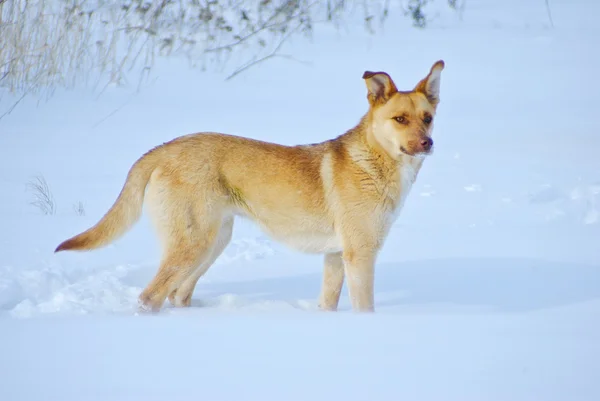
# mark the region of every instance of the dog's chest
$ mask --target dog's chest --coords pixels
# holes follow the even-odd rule
[[[411,162],[403,164],[399,169],[400,183],[400,199],[399,204],[397,210],[402,208],[407,197],[408,196],[414,182],[415,182],[420,166],[420,161]]]
[[[396,173],[391,180],[387,183],[384,195],[385,200],[384,204],[383,219],[384,230],[387,230],[395,222],[399,215],[414,183],[420,166],[420,161],[408,160],[398,166]]]

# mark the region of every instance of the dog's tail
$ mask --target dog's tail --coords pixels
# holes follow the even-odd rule
[[[124,185],[117,199],[113,205],[95,226],[63,242],[56,248],[55,252],[67,250],[75,250],[79,251],[96,249],[107,245],[121,236],[139,219],[141,215],[145,191],[151,175],[158,163],[159,151],[155,148],[144,155],[134,163],[129,172]]]

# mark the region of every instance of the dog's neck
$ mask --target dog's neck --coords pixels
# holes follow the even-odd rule
[[[369,112],[363,116],[358,124],[344,135],[344,142],[351,157],[358,166],[374,178],[377,177],[382,178],[386,177],[390,178],[394,181],[402,179],[401,169],[406,166],[414,172],[415,179],[425,158],[417,156],[401,155],[399,159],[393,158],[377,140],[373,132],[372,118]],[[382,185],[386,186],[393,183],[389,182],[381,182]]]
[[[398,160],[394,159],[375,137],[372,115],[369,111],[361,120],[361,121],[357,127],[360,127],[361,135],[363,142],[369,149],[372,153],[376,154],[386,162],[386,163],[397,164]]]
[[[363,116],[357,125],[346,134],[353,148],[362,150],[360,151],[366,155],[369,154],[369,159],[376,163],[389,168],[396,168],[405,160],[404,158],[398,159],[393,158],[385,148],[380,143],[376,138],[373,131],[373,124],[371,112],[369,112]]]

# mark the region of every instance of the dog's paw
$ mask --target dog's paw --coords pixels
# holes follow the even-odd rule
[[[149,300],[145,300],[139,297],[138,301],[137,310],[139,314],[155,314],[159,312],[160,310],[160,306],[153,305]]]

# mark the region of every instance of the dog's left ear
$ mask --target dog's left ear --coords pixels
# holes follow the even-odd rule
[[[393,94],[397,92],[397,89],[391,77],[385,72],[377,72],[365,71],[362,78],[365,79],[368,91],[367,97],[371,105],[381,102],[383,103],[387,101]]]
[[[439,60],[432,66],[430,71],[427,77],[420,81],[415,88],[414,91],[423,93],[427,98],[431,104],[435,107],[439,102],[440,83],[441,73],[445,66],[444,60]]]

